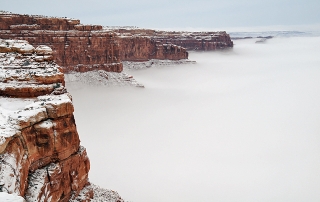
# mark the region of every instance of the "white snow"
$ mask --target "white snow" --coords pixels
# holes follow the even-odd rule
[[[174,60],[161,60],[153,59],[148,61],[142,62],[137,62],[123,61],[123,67],[125,71],[132,70],[132,69],[136,70],[149,68],[152,67],[156,67],[167,66],[185,64],[196,64],[196,62],[188,59]]]
[[[9,193],[13,193],[20,194],[20,189],[19,191],[20,185],[20,172],[22,167],[20,163],[21,162],[17,162],[17,158],[16,156],[12,154],[5,153],[0,155],[0,163],[1,161],[0,168],[0,185],[4,187],[2,187],[2,191],[5,191]],[[22,158],[24,159],[27,157],[25,156]]]
[[[10,98],[0,97],[0,147],[5,141],[5,137],[10,137],[18,133],[14,123],[18,124],[16,123],[18,122],[11,122],[16,118],[26,118],[21,116],[26,116],[26,114],[25,113],[21,113],[25,107],[26,106],[35,101],[37,99],[28,99]]]
[[[23,52],[30,52],[34,51],[34,47],[27,42],[28,41],[22,40],[6,40],[0,39],[0,46],[3,47],[7,47],[12,49],[13,50],[17,49],[22,51]]]
[[[124,202],[124,201],[117,192],[109,189],[105,189],[93,184],[87,186],[82,189],[77,197],[73,199],[69,200],[69,202],[76,202],[81,201],[87,199],[86,193],[91,189],[93,189],[94,194],[93,199],[89,200],[92,202]]]
[[[65,94],[57,95],[51,95],[39,96],[38,98],[38,102],[45,102],[46,105],[59,105],[65,103],[72,103],[70,94],[66,93]]]
[[[38,56],[35,54],[26,56],[15,52],[10,52],[6,53],[0,53],[0,89],[4,90],[8,88],[35,88],[50,89],[54,87],[53,84],[45,84],[37,83],[36,78],[41,77],[45,78],[48,77],[62,76],[64,74],[59,71],[58,66],[53,62],[36,62],[35,60]],[[0,146],[6,142],[6,138],[16,135],[22,123],[36,123],[46,118],[46,102],[42,99],[51,100],[51,104],[55,103],[58,104],[64,102],[71,102],[71,96],[69,99],[68,95],[61,95],[57,96],[53,95],[46,96],[48,97],[21,99],[23,98],[14,98],[0,97]],[[22,40],[6,40],[0,39],[0,47],[14,48],[23,49],[23,51],[30,51],[34,48],[26,41]],[[51,47],[45,46],[39,46],[37,49],[44,54],[52,53]]]
[[[18,194],[9,194],[4,192],[0,192],[0,201],[3,202],[25,202],[24,198],[21,198],[23,197],[16,195]]]
[[[45,45],[41,45],[39,46],[34,50],[39,54],[51,55],[52,53],[52,49],[49,47]]]
[[[45,168],[41,168],[43,169],[38,169],[33,173],[30,176],[29,174],[28,183],[28,188],[25,197],[27,201],[39,201],[38,198],[40,192],[41,194],[42,190],[42,189],[45,184],[45,180],[47,176],[47,172]]]
[[[139,83],[130,75],[129,75],[123,71],[123,72],[119,73],[113,72],[107,72],[103,70],[99,70],[97,71],[91,71],[82,73],[76,72],[65,74],[65,81],[70,83],[70,85],[74,85],[76,87],[78,82],[82,83],[86,83],[91,85],[104,86],[130,86],[143,87],[143,85]]]
[[[53,124],[51,120],[47,120],[42,122],[39,124],[40,129],[41,128],[47,128],[48,129],[53,127]]]

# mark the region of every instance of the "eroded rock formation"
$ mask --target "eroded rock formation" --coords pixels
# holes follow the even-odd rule
[[[120,36],[119,42],[120,48],[120,56],[121,60],[126,61],[145,61],[153,59],[158,59],[162,60],[166,59],[173,60],[188,59],[188,53],[185,48],[175,45],[171,43],[166,43],[164,44],[158,41],[153,40],[151,37],[147,36],[134,35],[128,36]]]
[[[231,40],[230,36],[225,31],[213,32],[176,32],[172,31],[170,32],[162,31],[158,31],[153,35],[153,39],[162,43],[172,43],[184,47],[188,50],[196,50],[207,51],[212,50],[223,49],[233,47],[233,43]]]
[[[0,38],[9,39],[15,39],[26,40],[35,47],[43,44],[52,48],[54,57],[57,63],[64,68],[65,72],[73,71],[84,72],[92,70],[103,70],[111,72],[121,72],[123,68],[121,60],[130,60],[145,61],[151,59],[170,59],[175,60],[188,58],[188,54],[184,48],[168,43],[164,44],[153,40],[149,36],[145,37],[134,36],[132,37],[120,37],[112,31],[103,29],[101,25],[82,25],[79,20],[67,18],[58,18],[34,15],[26,15],[14,14],[7,12],[0,12]]]
[[[148,29],[141,29],[134,27],[104,27],[105,30],[113,31],[117,33],[121,40],[128,41],[128,38],[134,39],[137,38],[149,38],[154,44],[166,46],[165,51],[171,46],[178,47],[182,47],[187,50],[196,50],[207,51],[212,50],[223,49],[233,47],[233,43],[229,35],[225,31],[213,32],[198,32],[176,31],[159,31]],[[134,53],[131,53],[132,56],[136,51],[143,50],[143,43],[133,43],[131,42],[131,47],[134,47]],[[129,49],[122,45],[120,50],[129,51]],[[133,46],[137,44],[142,44],[142,48]],[[125,58],[122,60],[127,60],[125,55],[121,55],[121,58]],[[129,58],[129,60],[134,60],[135,58],[134,56],[133,58]],[[176,59],[174,58],[167,58],[170,59]],[[126,42],[126,44],[130,44],[130,43]],[[155,57],[150,59],[156,59]],[[122,53],[125,54],[129,53]],[[180,52],[186,52],[185,51]]]
[[[64,77],[57,64],[52,61],[51,48],[44,46],[40,46],[36,49],[25,41],[5,40],[0,40],[0,163],[0,191],[17,194],[24,197],[28,201],[68,201],[77,197],[81,191],[82,201],[89,201],[93,196],[93,190],[86,188],[83,194],[84,187],[89,186],[88,179],[88,174],[90,167],[90,163],[84,148],[80,146],[80,142],[73,114],[74,110],[71,97],[64,87]]]
[[[120,28],[110,27],[103,27],[99,25],[84,25],[80,24],[80,20],[67,18],[60,18],[32,15],[26,15],[14,14],[7,12],[0,12],[0,38],[11,39],[21,39],[29,41],[32,45],[36,46],[44,44],[52,48],[54,57],[59,65],[63,67],[65,72],[75,71],[84,72],[94,70],[103,70],[111,72],[121,72],[123,68],[121,61],[146,61],[152,59],[168,59],[173,60],[188,59],[188,54],[187,50],[213,50],[233,47],[233,43],[226,32],[177,32],[159,31],[148,29],[144,29],[125,27]]]
[[[32,46],[46,45],[53,49],[53,56],[58,64],[63,67],[65,72],[74,71],[84,72],[92,70],[104,70],[114,72],[122,72],[122,66],[119,55],[119,46],[114,33],[103,31],[101,26],[97,25],[82,25],[79,20],[67,18],[58,18],[33,15],[26,15],[14,14],[6,12],[0,12],[0,38],[7,39],[16,39],[27,40]]]

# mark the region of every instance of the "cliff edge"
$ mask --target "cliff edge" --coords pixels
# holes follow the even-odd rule
[[[121,72],[123,68],[121,61],[131,57],[136,60],[163,59],[171,59],[176,60],[189,58],[185,48],[172,45],[163,44],[156,42],[149,37],[141,37],[137,36],[129,37],[119,37],[114,31],[103,29],[101,25],[84,25],[80,23],[80,20],[76,19],[35,15],[28,15],[16,14],[8,12],[0,11],[0,38],[7,39],[12,39],[27,40],[32,46],[47,45],[53,50],[53,55],[57,63],[62,67],[64,72],[76,71],[77,72],[85,72],[95,70],[104,70],[110,72]]]
[[[88,175],[90,168],[90,162],[84,147],[80,146],[80,141],[73,113],[74,109],[71,96],[64,86],[64,74],[60,71],[60,67],[53,61],[52,50],[49,46],[39,46],[35,48],[26,41],[20,40],[0,40],[0,163],[0,192],[5,192],[22,196],[27,201],[67,201],[71,200],[80,201],[94,201],[94,192],[99,193],[88,181]],[[122,201],[119,195],[115,194],[115,201]]]

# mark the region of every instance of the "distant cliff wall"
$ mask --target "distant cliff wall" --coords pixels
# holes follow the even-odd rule
[[[75,71],[84,72],[92,70],[104,70],[114,72],[121,72],[123,68],[121,60],[144,61],[151,59],[166,59],[175,60],[188,58],[188,54],[184,48],[170,43],[159,43],[149,37],[142,37],[135,35],[120,37],[112,30],[105,30],[99,25],[84,25],[80,24],[80,20],[67,18],[61,18],[32,15],[26,15],[14,14],[3,11],[0,15],[0,37],[6,39],[19,39],[29,41],[32,45],[36,46],[44,44],[52,48],[54,57],[57,63],[64,68],[64,72]],[[148,34],[151,34],[155,31],[151,30]]]
[[[223,49],[233,47],[233,43],[226,32],[178,32],[158,31],[149,29],[129,28],[108,28],[97,25],[84,25],[80,24],[80,20],[67,18],[61,18],[32,15],[26,15],[14,14],[6,12],[0,12],[0,37],[6,39],[20,39],[29,41],[32,45],[36,46],[43,44],[52,48],[54,57],[57,63],[62,67],[64,72],[76,71],[83,72],[94,70],[104,70],[112,72],[120,72],[124,69],[121,61],[146,61],[152,59],[167,59],[171,60],[188,59],[188,54],[187,50],[201,50],[205,51]]]
[[[187,49],[188,50],[197,50],[206,51],[224,49],[233,47],[233,43],[229,35],[225,31],[213,32],[172,32],[158,31],[153,35],[153,39],[162,43],[172,43],[183,47]]]
[[[204,51],[217,50],[229,48],[233,47],[233,42],[230,37],[225,31],[211,32],[200,32],[178,31],[159,31],[148,29],[141,29],[133,27],[127,27],[112,28],[106,27],[107,30],[116,32],[121,39],[128,41],[128,37],[132,39],[146,37],[150,39],[154,44],[161,45],[165,44],[169,45],[172,44],[177,46],[175,47],[181,47],[186,50],[180,52],[185,52],[189,50],[197,50]],[[137,47],[143,50],[143,45],[137,46],[138,43],[131,42],[131,43],[125,42],[131,45],[133,48],[135,44]],[[125,59],[126,61],[126,57],[122,56],[120,57]]]
[[[121,60],[126,61],[146,61],[152,59],[161,59],[159,60],[167,59],[171,60],[188,59],[188,53],[185,48],[169,43],[164,44],[156,41],[151,38],[147,36],[122,36],[119,40],[120,52],[120,56]]]

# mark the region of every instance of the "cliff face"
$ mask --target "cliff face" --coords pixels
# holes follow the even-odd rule
[[[117,33],[121,40],[125,41],[125,44],[129,44],[129,46],[125,46],[121,45],[121,50],[126,51],[126,55],[121,55],[122,60],[135,60],[135,57],[125,57],[129,54],[133,55],[139,51],[144,52],[144,43],[140,43],[128,42],[128,38],[132,40],[138,38],[148,38],[151,42],[160,46],[167,46],[182,47],[183,50],[178,52],[181,53],[186,52],[186,50],[197,50],[206,51],[222,49],[229,48],[233,47],[233,43],[229,35],[225,31],[215,32],[191,32],[183,31],[185,32],[167,31],[159,31],[147,29],[141,29],[132,27],[113,28],[111,27],[106,29]],[[188,56],[186,53],[186,59]],[[175,59],[174,57],[169,59]],[[167,50],[166,48],[163,50]]]
[[[101,26],[97,25],[81,25],[79,20],[64,18],[57,18],[32,15],[22,15],[2,12],[0,15],[0,38],[7,39],[19,39],[26,40],[34,46],[36,46],[44,44],[52,48],[54,57],[57,63],[64,68],[64,72],[73,71],[83,72],[93,70],[103,70],[115,72],[121,72],[123,68],[119,56],[119,46],[114,33],[103,31]]]
[[[52,60],[52,50],[46,46],[41,46],[36,49],[25,41],[7,40],[0,40],[0,163],[0,191],[21,195],[28,201],[67,201],[78,196],[81,191],[82,201],[89,201],[93,196],[93,191],[88,186],[88,174],[90,167],[90,163],[84,148],[80,146],[80,142],[73,114],[73,106],[71,97],[64,87],[64,77],[59,68]]]
[[[111,30],[105,30],[99,25],[84,25],[80,24],[80,20],[65,18],[56,18],[43,16],[14,14],[3,11],[0,15],[0,38],[9,39],[16,39],[27,40],[31,44],[35,46],[44,44],[52,48],[54,57],[57,63],[62,66],[65,72],[73,71],[84,72],[94,70],[103,70],[113,72],[120,72],[124,69],[120,60],[135,60],[164,59],[170,59],[175,60],[188,58],[188,54],[184,48],[171,44],[164,44],[153,40],[149,37],[141,37],[134,35],[127,37],[120,37]]]
[[[126,61],[146,61],[152,59],[159,59],[161,60],[166,59],[173,60],[188,59],[188,53],[185,48],[169,43],[164,44],[156,41],[151,38],[147,36],[137,36],[131,35],[133,36],[123,36],[119,39],[120,51],[121,49],[120,56],[121,60]]]
[[[188,50],[196,50],[207,51],[212,50],[223,49],[233,47],[233,43],[231,40],[230,36],[225,31],[215,32],[172,32],[158,31],[153,35],[153,39],[162,43],[172,43],[184,47]]]
[[[65,72],[73,71],[84,72],[94,70],[103,70],[111,72],[121,72],[123,68],[121,61],[146,61],[152,59],[166,59],[173,60],[188,59],[188,54],[187,50],[213,50],[233,47],[233,43],[226,32],[177,32],[157,31],[149,29],[127,28],[103,28],[99,25],[84,25],[80,24],[80,20],[65,18],[57,18],[33,15],[22,15],[3,12],[0,15],[0,37],[7,39],[11,38],[16,39],[21,39],[29,41],[32,45],[36,46],[44,44],[52,48],[54,57],[57,63],[62,66]]]

